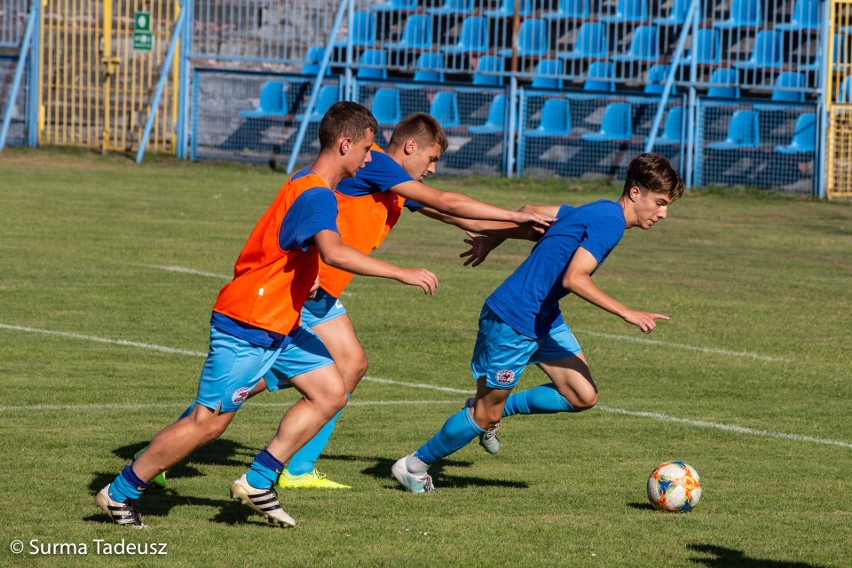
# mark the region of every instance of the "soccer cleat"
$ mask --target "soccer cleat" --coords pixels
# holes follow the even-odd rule
[[[231,497],[237,499],[243,504],[247,506],[266,517],[270,523],[279,523],[283,528],[295,527],[296,521],[283,510],[273,489],[259,489],[249,485],[244,474],[238,479],[234,481],[231,487]]]
[[[335,482],[326,478],[326,474],[315,469],[311,472],[299,475],[292,475],[285,469],[279,478],[277,484],[280,489],[306,488],[333,489],[351,489],[351,486]]]
[[[95,502],[98,507],[118,525],[136,528],[148,528],[142,521],[142,517],[137,508],[135,500],[129,500],[123,503],[112,500],[108,492],[111,485],[107,485],[95,496]]]
[[[479,443],[489,454],[495,454],[499,452],[499,446],[500,448],[499,440],[497,436],[497,431],[500,425],[498,421],[495,425],[487,429],[484,433],[479,436]],[[474,402],[474,398],[470,397],[465,402],[465,408],[471,408]]]
[[[418,476],[409,472],[406,465],[406,460],[408,456],[405,456],[392,465],[392,472],[397,481],[407,489],[414,493],[432,493],[436,492],[430,475],[426,474]]]
[[[155,476],[150,482],[161,488],[165,488],[167,483],[166,478],[166,471],[164,471]],[[134,456],[134,460],[138,459],[141,454],[147,449],[147,445],[146,447],[138,451]]]

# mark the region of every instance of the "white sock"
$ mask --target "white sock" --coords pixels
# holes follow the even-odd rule
[[[411,473],[415,475],[421,476],[426,474],[430,465],[424,462],[414,454],[409,454],[406,459],[406,469]]]

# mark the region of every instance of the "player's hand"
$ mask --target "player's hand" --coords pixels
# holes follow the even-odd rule
[[[315,279],[314,283],[311,288],[308,297],[309,299],[313,299],[315,298],[320,284],[319,277],[318,275]]]
[[[530,211],[515,211],[511,221],[519,225],[529,225],[532,229],[538,233],[544,233],[546,230],[556,219],[553,217]]]
[[[643,333],[647,334],[652,332],[656,327],[656,320],[670,320],[669,316],[662,314],[631,310],[622,318],[627,322],[639,327]]]
[[[403,268],[399,280],[402,283],[414,286],[418,286],[423,290],[425,294],[434,295],[436,290],[439,286],[437,276],[429,270],[421,268]]]
[[[471,248],[458,256],[461,258],[469,257],[464,261],[464,266],[470,266],[475,267],[482,263],[493,249],[496,241],[493,238],[481,235],[476,235],[470,232],[465,231],[469,238],[463,241]]]

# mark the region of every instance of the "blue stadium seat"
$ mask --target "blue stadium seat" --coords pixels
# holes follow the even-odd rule
[[[391,0],[371,5],[370,9],[377,12],[386,13],[396,13],[400,12],[413,11],[418,8],[419,0]]]
[[[590,63],[587,73],[587,78],[584,82],[583,86],[583,90],[590,91],[599,91],[614,92],[616,88],[615,82],[601,79],[610,79],[614,78],[614,63],[599,61]]]
[[[311,75],[315,76],[319,73],[320,65],[324,56],[325,48],[322,46],[313,46],[308,49],[302,68],[301,73],[305,75]]]
[[[664,87],[670,70],[670,66],[661,64],[657,64],[650,67],[648,70],[643,91],[645,94],[654,95],[659,95],[663,93]],[[673,84],[670,94],[676,94],[676,88]]]
[[[400,36],[399,41],[388,43],[383,45],[384,49],[389,51],[430,49],[432,45],[432,17],[421,14],[411,14],[406,21]]]
[[[634,29],[630,45],[626,53],[611,56],[612,60],[625,63],[640,62],[656,62],[659,56],[658,37],[658,28],[655,26],[639,26]]]
[[[708,144],[708,148],[716,150],[725,150],[754,149],[759,147],[760,142],[759,131],[758,112],[751,110],[736,110],[729,121],[727,136],[725,140]]]
[[[467,131],[472,134],[491,134],[502,133],[504,129],[505,111],[505,94],[498,94],[492,100],[490,104],[488,116],[484,124],[470,127]]]
[[[627,103],[611,103],[606,106],[600,130],[594,133],[585,133],[581,135],[582,139],[590,142],[625,141],[629,141],[632,137],[632,118],[631,105]]]
[[[720,68],[713,71],[710,80],[710,86],[707,93],[708,97],[721,98],[740,98],[740,82],[738,69]]]
[[[731,10],[727,19],[714,22],[714,28],[731,30],[732,29],[750,27],[757,27],[761,25],[763,21],[762,4],[764,0],[733,0]]]
[[[647,21],[649,17],[647,0],[618,0],[616,11],[614,14],[600,18],[600,22],[611,23],[642,23]]]
[[[669,27],[680,26],[684,24],[691,0],[673,0],[672,6],[667,16],[654,18],[652,22],[655,25],[662,27]],[[701,15],[701,7],[699,4],[698,14]]]
[[[674,145],[681,144],[682,140],[683,124],[683,107],[673,107],[668,112],[664,126],[662,135],[658,136],[655,141],[655,146]]]
[[[842,81],[839,88],[837,102],[841,104],[848,104],[852,103],[852,75],[848,75]]]
[[[452,91],[438,91],[434,96],[430,105],[429,114],[435,118],[444,129],[453,128],[460,126],[460,118],[458,108],[458,100],[456,92]]]
[[[562,98],[551,98],[546,100],[541,110],[538,128],[526,129],[523,136],[530,137],[565,136],[569,134],[571,129],[571,125],[569,105],[569,100]]]
[[[526,56],[541,56],[546,55],[549,49],[548,28],[546,21],[538,19],[525,19],[521,24],[518,36],[518,55],[523,57]],[[506,48],[497,53],[504,57],[512,57],[512,48]]]
[[[473,85],[483,85],[498,86],[503,84],[504,80],[502,74],[505,70],[505,63],[504,58],[496,56],[483,56],[478,59],[476,65],[472,80]]]
[[[833,61],[834,71],[846,70],[838,68],[838,63],[846,63],[848,56],[846,53],[846,33],[835,33],[833,40]],[[812,62],[798,66],[798,71],[818,71],[822,69],[822,57],[819,49]]]
[[[692,44],[688,53],[680,62],[684,66],[691,66],[692,58],[695,57],[697,66],[706,65],[717,66],[720,62],[721,53],[720,46],[720,33],[718,30],[709,28],[700,28],[692,35]]]
[[[453,46],[441,46],[440,51],[450,54],[466,54],[470,53],[483,52],[489,50],[488,25],[488,21],[486,18],[478,17],[467,17],[463,22],[461,31],[458,36],[458,40]]]
[[[779,68],[784,64],[783,41],[783,33],[774,31],[764,30],[758,32],[755,41],[754,47],[748,60],[744,62],[734,62],[733,66],[739,69],[757,70],[760,69],[774,69]]]
[[[375,44],[376,36],[376,13],[361,11],[356,11],[353,15],[353,27],[350,32],[354,46],[371,46]],[[333,42],[334,47],[341,48],[347,46],[347,38],[342,38]]]
[[[784,103],[802,103],[805,99],[806,77],[803,73],[791,72],[782,72],[776,78],[773,84],[771,99],[773,102]],[[780,107],[774,105],[758,104],[754,108],[762,111],[769,110],[775,110]]]
[[[515,0],[502,0],[500,7],[497,9],[484,11],[483,16],[489,18],[509,18],[514,16],[514,12]],[[529,16],[533,12],[532,0],[521,0],[520,6],[519,15],[523,17]]]
[[[802,115],[797,119],[793,136],[790,144],[781,146],[775,146],[774,151],[778,153],[785,154],[810,153],[815,152],[816,148],[815,144],[816,140],[816,115],[812,113],[807,113]]]
[[[380,49],[366,49],[361,55],[359,59],[359,63],[368,67],[359,67],[355,77],[362,79],[385,79],[388,77],[387,70],[387,52]]]
[[[789,31],[798,32],[806,30],[815,30],[820,28],[820,17],[819,4],[818,0],[797,0],[789,21],[775,26],[775,30],[782,31]]]
[[[309,122],[319,122],[325,113],[332,105],[338,101],[339,95],[339,88],[337,84],[324,85],[320,88],[314,110],[309,117]],[[296,114],[296,120],[301,122],[304,118],[304,114]]]
[[[588,59],[605,58],[608,52],[607,42],[606,27],[604,24],[595,22],[585,22],[579,27],[574,44],[571,51],[558,53],[558,57],[562,59],[571,60],[581,60]]]
[[[537,62],[533,75],[532,87],[544,89],[561,89],[563,85],[562,75],[564,74],[563,64],[561,60],[549,59],[543,59]]]
[[[443,82],[445,78],[444,70],[445,66],[445,62],[443,54],[434,52],[424,52],[419,55],[415,65],[415,70],[413,78],[413,82],[439,83]]]
[[[470,14],[472,11],[472,0],[444,0],[444,3],[438,7],[428,8],[426,12],[433,15],[443,15]]]
[[[287,101],[285,83],[278,81],[267,81],[262,85],[259,98],[258,106],[252,109],[240,111],[239,116],[245,118],[253,118],[284,117],[288,114],[287,110],[288,106]]]
[[[588,0],[559,0],[557,9],[553,11],[541,12],[538,17],[550,21],[561,20],[584,20],[589,18],[589,11]]]
[[[380,126],[395,126],[402,118],[400,99],[400,94],[398,90],[394,88],[381,88],[376,91],[372,103],[371,110],[377,121]]]

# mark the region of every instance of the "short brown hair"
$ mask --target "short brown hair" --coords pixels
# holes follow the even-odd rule
[[[376,119],[368,109],[360,104],[349,101],[341,101],[332,105],[324,115],[319,124],[318,134],[321,150],[325,150],[334,146],[335,142],[342,137],[349,137],[355,142],[359,141],[363,136],[365,130],[370,129],[374,134],[379,131]]]
[[[448,145],[448,141],[445,133],[439,122],[435,118],[428,114],[422,112],[418,112],[407,116],[397,123],[393,131],[389,144],[389,146],[396,146],[404,144],[409,139],[413,139],[420,147],[427,147],[437,143],[441,148],[442,152],[446,151]]]
[[[624,187],[623,195],[627,195],[631,187],[636,186],[643,190],[667,195],[670,199],[674,200],[682,196],[684,189],[684,182],[665,157],[651,153],[643,153],[632,160],[628,167],[627,176]]]

